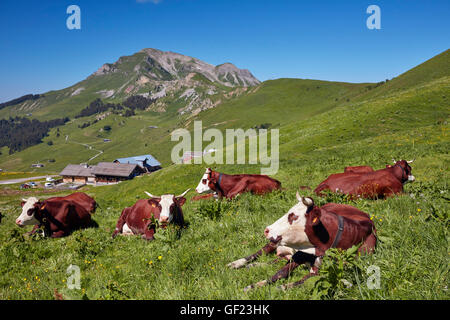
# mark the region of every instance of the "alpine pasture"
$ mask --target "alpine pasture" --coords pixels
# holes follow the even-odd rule
[[[182,230],[172,227],[157,230],[154,241],[147,242],[139,237],[110,237],[122,209],[145,197],[144,190],[156,195],[171,193],[179,194],[188,188],[195,189],[207,165],[170,165],[170,151],[174,144],[170,139],[169,132],[178,127],[192,128],[192,119],[138,113],[123,124],[113,117],[106,119],[113,127],[112,134],[117,143],[107,147],[98,161],[120,155],[119,150],[141,154],[150,149],[163,163],[163,169],[152,174],[115,185],[101,187],[85,187],[80,190],[94,197],[100,206],[92,217],[100,227],[77,231],[62,240],[23,236],[28,229],[19,229],[14,222],[21,210],[19,199],[33,195],[45,198],[55,193],[19,192],[17,185],[0,187],[0,211],[3,216],[0,226],[0,299],[54,299],[55,288],[65,299],[449,299],[449,184],[450,144],[449,131],[450,55],[447,51],[402,75],[383,84],[348,84],[309,80],[283,79],[264,82],[255,90],[199,114],[195,120],[203,120],[204,127],[229,128],[249,128],[266,123],[280,130],[280,170],[273,177],[281,182],[284,190],[261,196],[244,194],[231,201],[190,201],[195,191],[188,192],[183,210],[188,226]],[[319,276],[309,279],[303,286],[285,291],[277,289],[278,285],[299,280],[309,271],[305,268],[297,268],[290,278],[274,285],[245,292],[242,288],[273,275],[285,262],[235,270],[229,269],[225,264],[255,252],[267,243],[263,235],[264,228],[286,213],[297,201],[295,195],[300,186],[314,187],[332,173],[343,172],[345,166],[366,165],[379,169],[392,162],[392,158],[412,160],[412,174],[417,178],[414,183],[406,184],[404,194],[384,200],[352,200],[336,194],[321,199],[308,190],[300,190],[301,195],[312,197],[317,205],[333,202],[348,203],[370,214],[376,225],[379,240],[374,254],[354,259],[353,255],[332,250],[325,257]],[[3,151],[0,162],[10,167],[17,163],[17,170],[26,170],[34,155],[48,153],[51,147],[57,161],[46,168],[56,172],[70,160],[81,162],[87,150],[66,143],[62,137],[50,146],[45,142],[8,157]],[[61,129],[78,141],[85,142],[93,137],[97,124],[83,131],[70,122]],[[214,170],[226,173],[260,173],[260,165],[215,165]],[[81,289],[68,290],[66,269],[72,264],[81,268]],[[369,266],[380,267],[380,289],[370,289],[366,282],[372,274],[366,271]],[[160,128],[146,135],[139,133],[143,123],[156,123]],[[275,257],[263,256],[259,262],[269,262]]]

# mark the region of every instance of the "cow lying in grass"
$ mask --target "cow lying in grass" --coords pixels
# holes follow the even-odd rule
[[[303,264],[310,266],[310,273],[300,281],[287,287],[291,287],[301,284],[310,277],[318,274],[319,267],[326,250],[332,248],[348,249],[355,245],[361,244],[358,251],[362,253],[370,253],[374,250],[376,243],[376,231],[373,223],[368,215],[354,207],[347,205],[329,203],[321,207],[314,206],[313,199],[300,197],[297,191],[298,203],[294,206],[282,217],[265,229],[264,235],[270,242],[263,248],[256,253],[228,264],[232,268],[240,268],[255,260],[264,253],[268,254],[276,251],[279,257],[287,259],[288,263],[271,278],[246,287],[245,290],[266,285],[289,276],[294,269]]]
[[[34,234],[39,228],[44,227],[44,235],[56,238],[67,236],[74,230],[88,227],[94,225],[90,215],[95,211],[96,203],[94,199],[83,193],[75,193],[64,197],[54,197],[41,201],[34,197],[26,199],[22,199],[22,213],[16,220],[16,224],[21,227],[28,225],[34,225],[33,230],[28,234]]]
[[[281,189],[281,183],[278,181],[265,175],[249,174],[244,174],[230,175],[217,172],[207,168],[203,176],[195,190],[197,193],[214,192],[221,198],[224,197],[228,199],[232,199],[239,194],[246,192],[251,192],[255,194],[262,194]]]
[[[170,194],[159,196],[154,196],[146,191],[146,193],[151,199],[142,199],[137,201],[132,207],[128,207],[123,210],[119,218],[112,236],[114,239],[118,234],[129,235],[142,235],[142,238],[148,240],[153,240],[156,229],[155,220],[157,220],[163,228],[169,223],[173,223],[181,227],[184,226],[184,220],[183,213],[181,208],[187,199],[183,198],[190,189],[178,196]]]
[[[373,172],[375,171],[372,167],[368,166],[349,166],[344,168],[344,173],[350,173],[348,172],[355,173],[362,173]]]
[[[394,166],[388,165],[386,168],[374,171],[369,171],[369,167],[351,167],[348,172],[334,174],[330,175],[327,179],[320,183],[314,191],[317,195],[322,196],[322,191],[326,191],[337,192],[349,195],[353,198],[360,197],[372,199],[389,197],[403,192],[403,185],[408,182],[412,182],[416,179],[411,173],[412,169],[409,164],[414,161],[408,161],[403,160],[395,162]]]

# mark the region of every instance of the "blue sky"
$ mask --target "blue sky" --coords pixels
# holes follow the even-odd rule
[[[64,88],[84,79],[106,62],[115,62],[120,56],[129,55],[148,47],[189,55],[215,65],[228,62],[249,70],[260,80],[288,77],[355,82],[376,82],[394,77],[448,49],[450,40],[450,0],[391,0],[387,1],[327,0],[155,0],[140,0],[90,1],[78,0],[28,1],[0,0],[0,102],[31,93],[39,93]],[[81,10],[81,30],[68,30],[66,26],[67,6],[77,4]],[[381,8],[381,30],[370,30],[366,27],[367,7],[374,4]]]

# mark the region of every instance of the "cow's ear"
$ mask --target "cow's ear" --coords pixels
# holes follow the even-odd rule
[[[309,212],[307,221],[312,225],[314,226],[318,225],[320,221],[321,213],[320,209],[316,208]]]
[[[34,204],[34,208],[40,209],[41,210],[45,209],[45,202],[41,202],[39,201]]]
[[[186,198],[182,197],[176,199],[177,203],[180,207],[184,205],[186,201]]]
[[[21,201],[21,207],[23,207],[26,202],[25,201]]]
[[[159,203],[160,202],[156,199],[148,199],[148,203],[153,207],[157,207]]]

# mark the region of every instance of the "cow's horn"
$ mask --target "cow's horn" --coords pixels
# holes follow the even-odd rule
[[[190,190],[190,188],[185,191],[185,192],[175,198],[180,198],[185,196]]]
[[[146,191],[144,191],[149,197],[153,199],[154,198],[159,198],[161,197],[155,196]]]
[[[296,197],[298,201],[302,201],[302,197],[300,195],[298,191],[296,193]]]
[[[302,197],[302,201],[305,206],[309,207],[314,205],[314,202],[312,198],[308,197]]]
[[[22,198],[22,201],[27,202],[27,199]]]
[[[414,159],[406,162],[409,163],[407,164],[414,162],[416,160]]]

